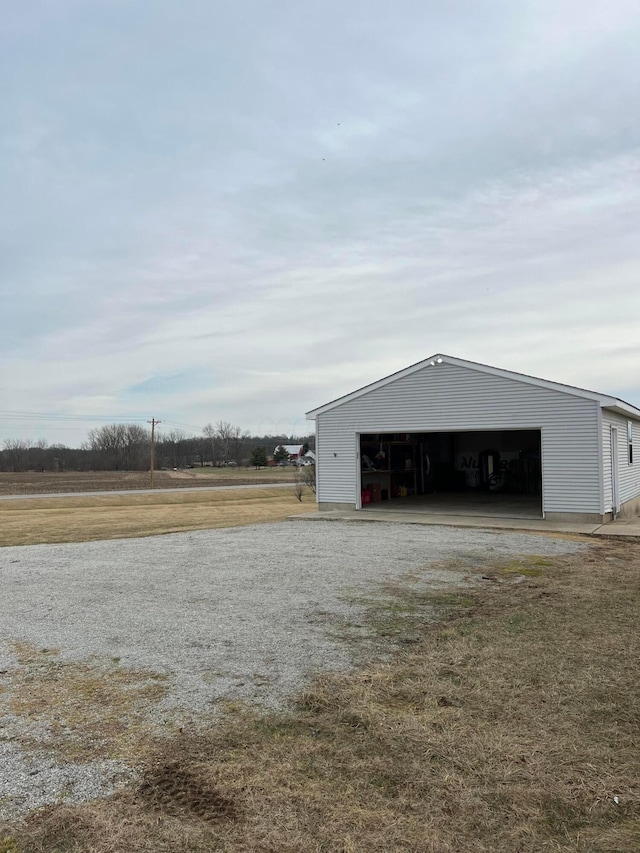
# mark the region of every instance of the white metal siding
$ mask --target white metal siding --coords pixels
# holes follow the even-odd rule
[[[604,501],[604,512],[612,512],[611,434],[611,426],[617,427],[618,433],[617,449],[618,453],[618,470],[620,501],[624,503],[640,495],[640,422],[632,420],[633,430],[633,464],[629,465],[628,458],[627,425],[628,419],[613,412],[603,410],[602,425]]]
[[[434,367],[429,366],[347,402],[317,416],[317,430],[322,435],[317,462],[319,474],[318,501],[356,503],[356,458],[355,433],[524,429],[542,429],[543,505],[546,512],[601,513],[600,458],[598,418],[598,403],[568,394],[446,363]]]
[[[320,492],[320,477],[321,475],[319,463],[319,459],[321,443],[320,436],[320,422],[316,420],[315,429],[315,452],[316,456],[315,465],[316,487],[316,494],[317,500],[319,500],[318,496]]]

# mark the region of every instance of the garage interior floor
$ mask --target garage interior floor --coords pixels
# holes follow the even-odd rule
[[[423,513],[453,516],[451,515],[509,518],[542,519],[540,495],[505,494],[481,492],[464,492],[462,493],[447,493],[413,496],[368,504],[362,507],[362,512],[371,513],[380,512]]]

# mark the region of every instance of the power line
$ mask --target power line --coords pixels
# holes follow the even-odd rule
[[[42,427],[49,432],[61,432],[59,431],[68,432],[78,432],[85,433],[87,432],[86,428],[80,427],[63,426],[63,427],[50,426],[48,427]],[[32,429],[31,424],[24,424],[16,422],[12,424],[4,424],[0,423],[0,430],[5,432],[9,429],[16,430],[14,429],[28,430]]]
[[[58,413],[48,413],[24,411],[0,411],[0,422],[13,420],[19,418],[21,424],[25,423],[27,418],[31,421],[38,421],[54,423],[61,422],[101,422],[124,421],[132,423],[140,423],[149,422],[146,417],[121,414],[101,415],[70,415]],[[201,431],[202,426],[167,420],[164,424]],[[58,429],[82,429],[70,427],[55,428]]]
[[[182,427],[199,430],[200,431],[202,430],[202,426],[198,426],[190,424],[180,423],[182,422],[175,422],[167,420],[163,421],[167,425]]]
[[[131,422],[145,422],[146,418],[140,415],[125,415],[121,414],[101,415],[69,415],[58,413],[47,413],[24,411],[0,411],[0,419],[10,419],[18,417],[39,420],[41,419],[53,422],[60,420],[63,421],[118,421],[127,420]]]

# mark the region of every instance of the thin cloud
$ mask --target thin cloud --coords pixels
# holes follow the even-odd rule
[[[640,72],[640,14],[635,3],[509,3],[405,4],[400,13],[383,2],[267,6],[257,2],[215,10],[205,1],[96,3],[89,14],[79,2],[59,0],[9,12],[0,43],[0,73],[8,85],[0,126],[1,234],[0,270],[6,327],[1,340],[3,410],[139,416],[144,409],[169,421],[196,424],[224,418],[260,432],[267,425],[301,424],[304,411],[438,351],[615,393],[640,404],[637,355],[640,256],[635,225],[640,219],[640,118],[635,107],[635,82]],[[31,427],[23,421],[2,420],[0,438]],[[38,420],[30,434],[48,436],[47,423]]]

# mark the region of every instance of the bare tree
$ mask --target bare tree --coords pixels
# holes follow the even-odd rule
[[[203,435],[209,441],[211,449],[211,464],[216,465],[216,448],[217,428],[210,423],[207,423],[203,428]]]
[[[294,478],[294,494],[299,501],[302,502],[302,497],[306,487],[315,494],[316,492],[316,479],[315,466],[311,465],[305,465],[303,466],[297,466]]]
[[[124,468],[127,470],[144,470],[149,466],[150,452],[150,433],[146,428],[136,424],[126,424],[123,436],[123,452]]]
[[[209,451],[209,440],[203,437],[197,436],[187,440],[188,453],[196,460],[201,468],[205,466]]]
[[[95,467],[117,470],[125,469],[144,469],[148,466],[150,437],[147,429],[137,424],[108,424],[88,431],[88,445],[95,455]]]
[[[218,448],[219,462],[220,460],[225,466],[229,460],[230,446],[234,429],[233,425],[228,422],[222,421],[218,421],[216,425],[216,437],[218,441]]]
[[[66,462],[69,455],[68,448],[62,444],[56,444],[49,447],[51,470],[60,472],[64,471]]]
[[[124,439],[123,435],[124,427],[120,424],[108,424],[103,426],[92,429],[88,432],[88,445],[95,455],[95,467],[117,470],[122,467],[122,450]]]
[[[22,470],[21,466],[29,445],[28,443],[17,439],[6,439],[4,442],[4,447],[9,458],[12,469],[15,472]]]
[[[45,440],[34,441],[12,438],[0,442],[0,470],[17,472],[27,470],[58,471],[120,470],[124,469],[147,470],[149,463],[149,431],[142,425],[113,423],[90,430],[86,441],[74,448],[56,444],[48,446]],[[224,421],[220,421],[215,425],[208,423],[199,435],[187,435],[180,430],[174,430],[157,437],[157,457],[165,467],[179,467],[183,465],[228,464],[248,462],[256,447],[277,446],[290,440],[282,436],[250,436],[239,427]],[[313,435],[296,438],[297,442],[313,442]],[[304,480],[311,475],[305,468]]]
[[[241,428],[225,421],[218,421],[215,428],[215,433],[218,444],[219,459],[224,466],[232,462],[239,463],[243,444],[249,433],[243,432]]]
[[[182,430],[178,429],[173,429],[163,436],[162,444],[162,451],[168,459],[169,467],[176,468],[181,467],[185,460],[185,447],[187,439],[186,433]]]
[[[30,444],[28,451],[28,465],[29,469],[37,470],[41,472],[45,471],[47,466],[47,456],[46,451],[48,444],[45,439],[40,439]]]
[[[230,446],[231,458],[238,466],[242,461],[242,454],[245,443],[249,437],[249,433],[247,431],[243,431],[238,427],[234,427],[235,431],[231,439]]]
[[[300,476],[303,483],[307,488],[315,494],[316,492],[316,470],[315,465],[306,465],[300,467]]]

